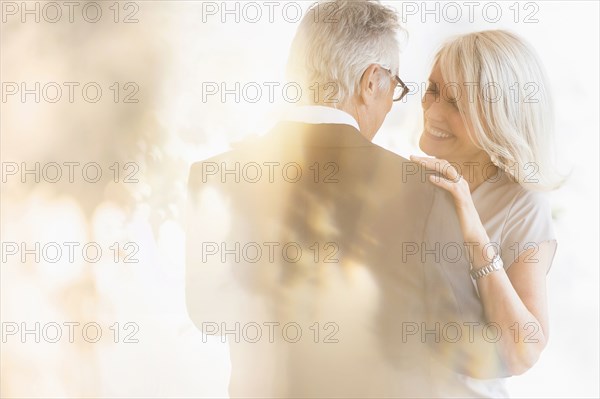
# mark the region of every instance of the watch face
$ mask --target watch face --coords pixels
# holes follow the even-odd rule
[[[476,270],[470,270],[470,274],[473,279],[478,279],[487,275],[495,271],[500,270],[503,266],[502,260],[498,254],[496,254],[490,263]]]
[[[492,263],[494,270],[498,270],[502,268],[503,266],[503,262],[500,256],[498,255],[496,255],[492,261]]]

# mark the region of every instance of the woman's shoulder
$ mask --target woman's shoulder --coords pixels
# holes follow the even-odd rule
[[[547,192],[538,191],[522,186],[516,182],[512,182],[504,188],[513,197],[506,213],[500,236],[500,242],[502,257],[506,269],[511,266],[520,254],[529,249],[536,248],[544,242],[551,242],[554,252],[556,248],[556,238],[553,223],[550,200]]]
[[[547,192],[537,190],[532,187],[524,187],[516,182],[512,182],[510,187],[513,195],[513,199],[511,204],[509,213],[512,215],[517,215],[525,213],[535,213],[550,219],[551,217],[551,207],[549,197]]]
[[[523,243],[529,242],[540,243],[544,241],[551,241],[556,239],[553,224],[552,211],[549,199],[545,192],[534,191],[526,188],[521,187],[514,199],[507,215],[505,226],[502,234],[505,239],[511,239]]]
[[[532,210],[538,208],[549,208],[549,203],[548,194],[542,191],[536,190],[534,185],[528,186],[524,186],[520,184],[508,173],[500,170],[496,176],[487,182],[487,189],[482,192],[483,196],[489,201],[494,203],[498,206],[503,207],[511,213],[523,210]]]

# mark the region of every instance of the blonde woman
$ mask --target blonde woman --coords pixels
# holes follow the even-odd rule
[[[423,97],[424,127],[419,146],[430,157],[410,157],[438,173],[429,177],[434,184],[450,192],[453,198],[472,265],[471,275],[484,310],[486,322],[497,323],[503,333],[498,343],[500,355],[511,375],[521,374],[534,365],[545,347],[549,336],[546,290],[546,275],[552,264],[557,244],[553,231],[550,207],[542,191],[557,187],[559,182],[549,162],[552,127],[552,109],[545,77],[540,63],[532,48],[520,38],[506,31],[494,30],[473,33],[458,37],[444,45],[436,55],[427,90]],[[507,396],[503,379],[480,380],[449,372],[447,376],[437,379],[441,395],[492,397]]]

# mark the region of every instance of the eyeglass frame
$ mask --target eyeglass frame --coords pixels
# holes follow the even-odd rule
[[[401,80],[399,76],[395,74],[388,68],[386,66],[380,65],[384,70],[388,72],[395,78],[396,82],[397,82],[396,87],[400,86],[402,88],[402,92],[398,98],[397,99],[393,99],[393,102],[397,102],[403,99],[409,92],[410,91],[407,85]]]

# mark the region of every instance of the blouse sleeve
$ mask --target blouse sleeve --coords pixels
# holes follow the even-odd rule
[[[550,242],[552,254],[547,272],[549,271],[553,261],[557,245],[552,219],[551,208],[548,199],[544,193],[522,189],[515,198],[508,214],[502,233],[500,248],[500,253],[505,269],[508,269],[516,260],[537,263],[537,249],[530,255],[526,256],[521,253],[532,248],[538,248],[541,243]]]

